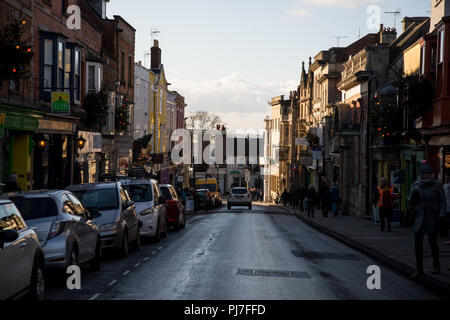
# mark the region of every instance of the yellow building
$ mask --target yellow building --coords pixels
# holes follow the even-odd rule
[[[149,72],[149,80],[151,85],[150,96],[150,106],[149,129],[152,135],[151,150],[151,154],[162,154],[168,152],[167,125],[167,105],[168,85],[163,66],[161,63],[161,50],[159,46],[158,40],[154,40],[154,45],[151,49],[151,68]]]

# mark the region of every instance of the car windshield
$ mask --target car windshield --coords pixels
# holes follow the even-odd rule
[[[119,207],[117,192],[116,188],[98,188],[96,189],[80,190],[76,191],[72,191],[80,200],[86,208],[93,208],[97,210],[105,210],[118,209]]]
[[[47,197],[43,198],[23,198],[19,197],[17,198],[11,198],[19,210],[24,220],[30,220],[44,218],[53,217],[58,215],[58,211],[57,206],[55,202],[52,198]]]
[[[200,191],[196,191],[196,192],[197,195],[201,195],[202,196],[206,194],[206,191],[204,190],[198,190]]]
[[[167,200],[171,200],[172,198],[170,191],[167,187],[162,187],[160,188],[163,195]]]
[[[198,185],[198,187],[205,189],[207,189],[211,192],[216,192],[217,190],[216,185],[214,184],[208,184],[206,185],[202,184],[204,185]]]
[[[232,189],[232,193],[235,194],[242,195],[247,193],[247,189],[243,189],[239,188],[240,189]]]
[[[127,185],[125,186],[130,195],[133,202],[148,202],[153,200],[153,197],[150,184],[134,184],[132,185]]]

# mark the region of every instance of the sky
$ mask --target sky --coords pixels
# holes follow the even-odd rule
[[[395,22],[398,32],[402,32],[401,21],[405,16],[429,16],[430,0],[219,0],[111,0],[107,7],[107,16],[120,15],[136,29],[136,41],[135,60],[144,62],[148,67],[150,59],[145,54],[151,48],[151,29],[157,29],[162,32],[154,38],[159,40],[162,51],[162,61],[171,90],[176,90],[186,98],[188,114],[202,109],[219,115],[230,129],[263,129],[264,117],[271,111],[268,102],[271,98],[283,94],[288,96],[290,91],[297,89],[300,78],[302,60],[306,65],[310,56],[314,57],[318,52],[337,45],[337,39],[332,36],[347,36],[340,40],[340,46],[346,46],[368,33],[377,32],[379,27],[373,30],[373,6],[380,11],[380,21],[386,27],[394,27],[394,16],[383,12],[401,11]]]

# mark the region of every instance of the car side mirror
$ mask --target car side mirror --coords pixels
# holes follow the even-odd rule
[[[134,205],[134,202],[132,201],[125,201],[123,207],[124,205],[124,210],[125,210]]]
[[[0,231],[0,248],[3,249],[4,242],[5,243],[7,243],[12,242],[18,239],[19,235],[19,233],[15,230],[2,230],[4,231]]]
[[[102,214],[98,210],[94,209],[88,209],[88,217],[90,220],[99,218]]]
[[[162,196],[160,196],[157,201],[157,205],[162,205],[166,204],[166,197]]]

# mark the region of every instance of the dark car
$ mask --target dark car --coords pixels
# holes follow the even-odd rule
[[[208,189],[197,189],[196,191],[195,189],[194,202],[194,206],[198,209],[202,208],[209,209],[214,209],[215,205],[214,198],[213,196]]]
[[[186,216],[184,207],[181,202],[173,186],[168,184],[164,185],[160,185],[161,192],[167,201],[166,206],[166,215],[168,226],[173,227],[177,230],[185,227],[186,223]]]

